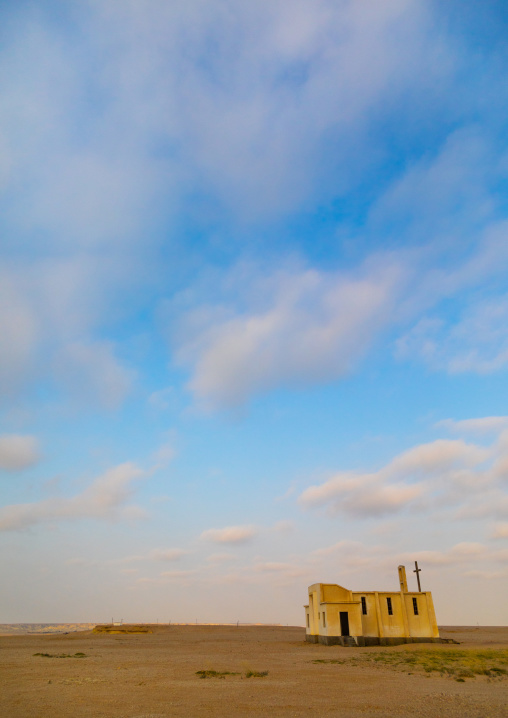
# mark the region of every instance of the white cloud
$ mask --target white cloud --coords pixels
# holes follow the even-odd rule
[[[15,394],[19,386],[23,384],[24,376],[33,370],[33,353],[38,337],[37,324],[35,316],[31,306],[15,278],[4,270],[0,275],[0,335],[2,339],[2,350],[0,354],[0,391],[2,396]]]
[[[379,470],[371,473],[341,472],[320,485],[309,486],[299,497],[299,501],[304,507],[325,506],[333,513],[341,512],[350,515],[364,517],[380,517],[412,509],[436,512],[454,507],[458,512],[457,516],[497,516],[505,512],[508,499],[503,495],[502,483],[508,474],[508,447],[505,434],[501,433],[495,442],[488,448],[467,443],[462,440],[440,440],[417,446],[400,454]]]
[[[358,475],[350,474],[338,475],[321,485],[310,487],[303,492],[299,499],[300,503],[305,506],[331,505],[333,512],[340,510],[348,514],[359,516],[380,516],[397,512],[416,502],[424,493],[424,487],[420,485],[410,485],[400,482],[384,485],[380,477],[374,474]]]
[[[206,559],[209,564],[216,565],[221,564],[235,559],[236,558],[233,554],[227,553],[213,553]]]
[[[508,522],[504,523],[502,523],[495,526],[494,531],[493,529],[492,537],[497,539],[500,538],[508,538]]]
[[[170,562],[177,561],[189,552],[185,550],[178,548],[174,548],[172,549],[154,549],[148,554],[148,558],[149,558],[155,561]]]
[[[265,392],[279,385],[293,387],[310,386],[334,380],[349,372],[370,345],[373,339],[386,325],[401,279],[400,270],[379,259],[375,267],[369,267],[357,276],[320,272],[313,270],[289,273],[280,272],[257,282],[258,295],[254,297],[254,307],[248,311],[234,312],[225,318],[218,318],[210,325],[210,312],[191,312],[181,321],[177,354],[179,362],[193,367],[193,376],[188,386],[205,405],[231,407],[244,403],[254,393]]]
[[[291,209],[306,200],[327,161],[327,147],[322,137],[334,138],[334,170],[346,178],[353,174],[352,145],[367,133],[366,115],[373,109],[386,112],[401,90],[417,84],[432,87],[431,79],[448,74],[446,58],[449,51],[433,31],[430,19],[417,0],[370,3],[362,11],[351,1],[338,4],[328,0],[303,0],[290,6],[283,0],[262,0],[254,5],[242,3],[211,3],[207,0],[184,6],[152,1],[141,7],[117,2],[93,4],[93,12],[88,17],[90,34],[107,59],[99,79],[111,98],[102,113],[103,143],[107,139],[117,151],[106,156],[123,158],[122,145],[137,148],[135,169],[150,177],[143,163],[149,153],[148,138],[155,136],[170,147],[164,169],[171,175],[176,173],[184,192],[189,175],[236,214],[260,217]],[[134,169],[127,166],[123,182],[136,177]],[[186,159],[185,171],[180,167],[181,157]],[[111,47],[110,37],[118,41]]]
[[[88,246],[134,239],[154,215],[155,198],[163,201],[166,214],[185,203],[190,186],[197,186],[236,214],[259,217],[276,214],[298,207],[313,195],[317,182],[323,192],[330,169],[330,142],[333,147],[333,170],[342,186],[358,173],[358,165],[371,163],[373,152],[358,152],[358,146],[370,149],[369,127],[399,105],[401,92],[427,91],[450,75],[450,49],[434,29],[432,18],[418,0],[387,0],[381,4],[370,0],[360,9],[355,1],[303,0],[289,4],[283,0],[261,0],[256,3],[213,3],[203,0],[185,4],[151,0],[142,5],[112,1],[105,4],[92,0],[74,11],[80,30],[71,47],[63,36],[63,26],[43,11],[24,8],[21,20],[14,21],[3,49],[2,130],[9,153],[10,172],[5,173],[4,183],[15,182],[24,189],[9,206],[9,223],[26,231],[43,229],[57,244]]]
[[[344,195],[356,186],[363,169],[374,166],[383,152],[381,134],[371,131],[392,114],[415,103],[421,121],[421,96],[452,80],[455,51],[436,29],[431,11],[418,0],[357,3],[328,0],[262,0],[256,3],[212,3],[202,0],[187,5],[154,0],[143,4],[91,1],[75,11],[81,31],[70,46],[49,12],[24,9],[13,21],[4,46],[0,144],[9,149],[9,169],[4,175],[6,233],[30,249],[35,241],[53,256],[50,262],[35,261],[31,278],[45,276],[37,297],[9,280],[6,303],[12,310],[0,319],[0,332],[10,340],[0,364],[0,383],[9,388],[49,361],[36,361],[41,350],[61,356],[63,377],[74,394],[81,380],[109,406],[118,406],[131,384],[132,374],[94,334],[110,317],[128,296],[132,303],[134,280],[145,286],[165,270],[145,264],[162,225],[169,236],[181,214],[209,217],[210,205],[221,217],[261,221]],[[286,280],[287,291],[274,296],[271,304],[231,310],[209,330],[187,338],[178,346],[180,361],[194,371],[190,386],[200,401],[215,406],[233,406],[275,386],[310,386],[342,377],[362,357],[380,328],[387,327],[396,293],[386,266],[361,278],[307,271]],[[374,226],[403,205],[427,216],[456,203],[475,206],[474,216],[481,215],[487,183],[482,180],[493,153],[476,132],[469,130],[453,133],[435,159],[421,161],[389,190],[368,221]],[[168,396],[155,394],[151,403],[166,405]],[[71,254],[69,261],[56,260],[54,250]],[[76,268],[96,262],[78,277]],[[504,354],[486,360],[504,362]],[[382,144],[372,148],[372,135]]]
[[[307,572],[307,568],[294,563],[284,562],[275,562],[270,561],[266,562],[259,562],[254,565],[253,568],[255,572],[263,574],[275,574],[277,577],[285,580],[297,578],[305,576]]]
[[[399,359],[418,357],[437,370],[486,373],[502,369],[508,359],[508,300],[503,296],[481,301],[470,291],[489,279],[506,272],[508,265],[507,223],[494,221],[480,232],[470,250],[463,252],[451,263],[445,252],[431,244],[422,249],[374,254],[353,270],[329,272],[287,265],[276,272],[239,264],[224,275],[205,281],[200,294],[209,294],[208,301],[197,301],[195,292],[186,292],[174,301],[174,312],[180,312],[179,320],[173,322],[173,344],[176,363],[191,370],[189,387],[200,404],[212,408],[230,408],[245,404],[253,395],[265,393],[275,388],[304,388],[335,381],[352,371],[379,336],[418,319],[413,327],[396,341],[396,353]],[[453,327],[448,316],[441,314],[443,300],[453,300],[465,314]],[[433,307],[437,315],[421,316]],[[210,288],[211,284],[225,287],[222,291]]]
[[[504,569],[506,570],[494,571],[474,570],[463,572],[464,577],[468,577],[485,580],[493,580],[508,577],[508,570]]]
[[[106,520],[130,519],[144,517],[144,512],[136,506],[126,504],[133,491],[133,482],[143,476],[144,472],[132,463],[124,463],[109,470],[94,480],[82,493],[66,498],[52,498],[32,503],[5,506],[0,509],[0,531],[18,530],[39,524],[63,520],[92,518]]]
[[[97,562],[91,560],[86,558],[80,557],[74,557],[76,558],[71,558],[65,561],[65,565],[71,566],[86,567],[92,567],[97,565]]]
[[[276,522],[271,526],[247,525],[227,527],[222,529],[211,529],[202,533],[200,538],[219,543],[244,543],[251,540],[259,535],[272,533],[281,534],[290,532],[294,530],[294,522],[286,520]],[[214,558],[210,557],[210,561],[220,561],[222,557],[232,557],[232,554],[214,554]]]
[[[0,469],[11,471],[21,470],[37,463],[40,458],[37,439],[32,436],[13,435],[0,435]]]
[[[160,577],[166,579],[170,579],[174,581],[187,581],[195,577],[199,573],[195,570],[190,570],[171,571],[167,571],[161,572]]]
[[[442,318],[428,317],[419,320],[416,325],[397,342],[397,353],[400,358],[414,358],[422,360],[434,369],[447,371],[452,374],[468,373],[489,374],[504,368],[508,365],[508,296],[503,296],[488,300],[481,300],[466,307],[458,321],[451,323]]]
[[[164,467],[168,465],[172,461],[176,454],[176,451],[173,445],[172,441],[167,441],[160,446],[154,453],[152,458],[156,462],[157,468]]]
[[[398,546],[376,545],[372,546],[360,542],[342,541],[333,545],[315,550],[301,557],[300,566],[315,566],[321,572],[329,572],[329,569],[340,565],[345,575],[380,571],[391,575],[397,565],[414,565],[415,560],[422,566],[434,571],[456,567],[461,573],[479,570],[486,566],[491,567],[506,563],[506,552],[478,542],[460,542],[439,550],[421,548],[411,551],[401,551]],[[408,578],[412,577],[409,570]]]
[[[281,520],[273,524],[272,531],[279,533],[289,533],[295,530],[295,525],[293,521],[287,520]]]
[[[33,368],[52,364],[36,360],[41,349],[60,356],[64,377],[74,394],[80,379],[109,406],[118,406],[127,391],[133,376],[94,335],[109,318],[128,296],[132,303],[134,281],[146,285],[165,271],[146,263],[161,226],[169,237],[180,215],[209,215],[209,206],[228,217],[264,219],[284,214],[355,186],[361,168],[374,162],[369,129],[386,114],[397,110],[401,93],[423,85],[432,89],[432,79],[449,76],[448,47],[433,31],[433,19],[418,0],[370,2],[361,12],[354,1],[302,0],[289,6],[284,0],[218,4],[202,0],[186,5],[153,0],[144,4],[89,1],[72,15],[81,29],[71,45],[50,12],[27,9],[13,14],[0,59],[5,69],[0,90],[0,144],[8,149],[8,169],[3,177],[5,232],[23,246],[47,253],[51,260],[33,259],[32,274],[41,291],[17,291],[15,279],[8,285],[6,305],[11,310],[0,318],[0,333],[9,339],[0,367],[0,382],[12,388],[14,375],[23,383]],[[375,327],[389,290],[372,276],[364,281],[339,281],[336,291],[324,286],[315,300],[318,317],[313,331],[313,311],[276,301],[272,310],[233,316],[208,337],[200,357],[189,359],[196,369],[192,388],[209,403],[236,404],[253,390],[268,390],[284,373],[284,345],[275,339],[280,329],[293,355],[299,330],[305,343],[315,341],[314,352],[302,345],[288,368],[289,384],[310,384],[343,375],[372,339],[367,324]],[[229,393],[224,374],[231,368],[233,386]],[[343,304],[355,306],[350,325]],[[95,268],[76,276],[77,269],[96,262]],[[152,396],[153,402],[165,405],[167,396]],[[204,197],[203,210],[195,198]]]
[[[53,381],[60,387],[65,386],[76,400],[106,404],[111,407],[118,404],[128,391],[133,378],[133,372],[121,365],[116,356],[113,343],[103,340],[93,340],[94,332],[109,321],[112,313],[122,312],[123,293],[127,283],[132,290],[129,261],[117,262],[112,257],[73,256],[64,258],[36,258],[21,263],[6,259],[0,274],[0,326],[5,340],[0,363],[0,402],[10,402],[38,381]]]
[[[468,444],[462,440],[437,440],[430,443],[417,446],[395,457],[383,472],[388,475],[398,475],[411,476],[418,475],[427,476],[452,469],[455,466],[474,466],[489,458],[489,452],[485,449],[472,444]]]
[[[233,526],[220,529],[211,529],[204,531],[201,535],[202,539],[216,543],[235,544],[242,544],[251,541],[258,534],[258,530],[255,526],[249,525],[245,525],[243,526]]]
[[[492,416],[462,420],[445,419],[436,423],[436,428],[444,428],[454,433],[468,433],[482,435],[482,434],[497,433],[503,429],[508,428],[508,416]]]
[[[471,476],[469,495],[464,497],[456,496],[456,503],[458,507],[455,517],[459,519],[489,519],[504,520],[508,519],[508,494],[500,481],[498,486],[487,487],[483,486],[483,490],[479,490],[482,486],[482,482],[483,476]],[[478,479],[477,484],[476,491],[474,485],[474,478]]]
[[[134,372],[121,365],[115,356],[111,342],[96,342],[92,344],[73,343],[66,346],[60,353],[57,360],[57,374],[59,378],[65,385],[70,396],[80,402],[97,404],[109,409],[115,409],[122,403],[129,391],[134,377]]]
[[[436,152],[428,152],[420,159],[409,166],[406,172],[400,175],[372,207],[369,219],[371,226],[380,231],[383,225],[410,233],[408,238],[425,238],[447,232],[452,216],[456,232],[458,227],[468,232],[468,225],[477,225],[488,217],[493,208],[487,177],[504,173],[503,160],[498,156],[484,132],[477,125],[463,127],[450,133]]]
[[[158,410],[162,411],[167,410],[170,406],[171,401],[174,391],[172,387],[167,387],[167,388],[151,393],[148,398],[148,402],[151,407]]]
[[[489,555],[489,550],[482,544],[474,542],[461,542],[447,550],[439,551],[435,551],[425,550],[416,552],[413,559],[413,554],[402,554],[401,560],[408,562],[414,560],[424,562],[429,565],[442,566],[447,566],[453,564],[470,564],[471,561],[480,560],[485,560]]]

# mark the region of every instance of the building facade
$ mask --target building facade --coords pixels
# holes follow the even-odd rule
[[[431,592],[408,592],[405,566],[398,566],[400,590],[396,592],[368,591],[360,592],[352,591],[339,585],[317,583],[309,587],[309,604],[305,606],[306,620],[306,640],[314,643],[367,646],[372,645],[395,645],[403,643],[424,642],[441,642],[437,625]]]

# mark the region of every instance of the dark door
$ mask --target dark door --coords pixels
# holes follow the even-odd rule
[[[349,624],[348,613],[347,611],[345,612],[340,612],[340,616],[341,634],[343,636],[348,636],[350,635],[349,630]]]

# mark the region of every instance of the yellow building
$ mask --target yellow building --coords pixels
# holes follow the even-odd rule
[[[395,645],[403,643],[424,642],[441,642],[430,592],[408,592],[405,566],[398,566],[400,590],[396,592],[384,592],[374,591],[356,592],[335,584],[326,584],[318,583],[309,587],[309,604],[305,606],[306,618],[306,640],[315,643],[367,646],[374,645]]]

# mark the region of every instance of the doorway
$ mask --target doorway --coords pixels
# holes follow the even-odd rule
[[[348,636],[350,635],[349,630],[349,622],[348,613],[347,611],[345,612],[340,612],[340,617],[341,635],[344,636]]]

